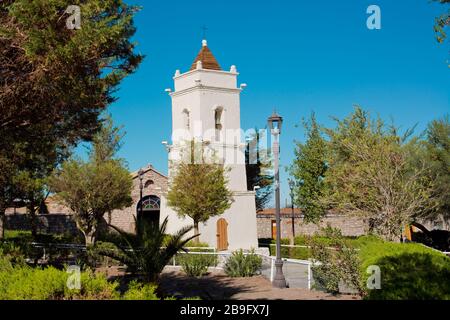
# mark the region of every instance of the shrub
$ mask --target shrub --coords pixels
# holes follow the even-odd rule
[[[10,272],[13,270],[13,266],[9,258],[5,256],[1,256],[1,253],[0,255],[0,273],[3,272]]]
[[[207,271],[209,266],[217,266],[218,260],[217,256],[212,254],[202,255],[204,254],[181,254],[177,256],[179,263],[182,267],[182,269],[188,276],[193,277],[200,277],[204,275]]]
[[[281,257],[284,258],[296,259],[303,260],[307,260],[311,258],[311,252],[310,248],[306,248],[286,247],[281,247]],[[272,256],[276,256],[276,245],[271,245],[270,248],[270,255]]]
[[[65,295],[65,299],[69,299],[76,300],[80,299],[83,300],[115,300],[120,298],[120,294],[117,290],[119,283],[117,282],[108,282],[105,274],[101,273],[94,273],[89,270],[81,273],[81,290],[72,290],[66,289]]]
[[[207,250],[203,248],[206,248],[209,247],[209,243],[199,242],[198,243],[192,240],[191,240],[187,243],[186,243],[185,247],[196,248],[202,248],[204,249],[202,250]],[[192,250],[191,248],[190,250]]]
[[[336,262],[332,252],[326,249],[325,245],[320,243],[312,242],[312,246],[311,250],[314,263],[315,263],[311,268],[314,278],[314,287],[318,289],[324,289],[328,292],[335,294],[339,292],[339,284],[341,276],[340,268]]]
[[[26,264],[25,259],[25,257],[20,247],[17,246],[12,243],[2,242],[4,243],[0,243],[0,271],[2,271],[2,266],[10,265],[13,266],[22,266]]]
[[[340,292],[340,284],[345,285],[352,289],[357,291],[361,295],[365,295],[365,290],[362,284],[360,274],[360,267],[361,263],[357,252],[354,247],[350,245],[350,241],[343,237],[339,229],[329,227],[321,229],[327,240],[328,246],[321,240],[319,235],[319,241],[314,238],[310,241],[312,258],[314,262],[319,262],[312,266],[312,270],[317,288],[324,288],[326,291],[335,294]]]
[[[67,281],[69,274],[65,271],[50,267],[42,269],[25,266],[13,268],[8,271],[0,271],[0,300],[51,300],[74,299],[115,299],[119,298],[119,294],[116,290],[118,283],[112,283],[108,282],[103,274],[94,274],[91,272],[81,272],[81,290],[71,289],[67,288]]]
[[[124,300],[159,300],[155,293],[156,287],[156,286],[149,284],[142,284],[138,283],[135,279],[129,283],[128,288],[128,289],[125,293],[122,298]]]
[[[262,263],[262,258],[255,254],[253,249],[249,254],[245,254],[242,249],[241,250],[233,252],[226,262],[224,270],[227,275],[231,277],[250,277],[255,275],[260,270]]]
[[[369,265],[376,265],[380,268],[381,274],[381,289],[368,291],[367,299],[387,299],[391,300],[402,299],[422,299],[433,300],[450,299],[450,259],[441,253],[419,244],[407,243],[373,242],[361,247],[360,255],[362,260],[361,271],[363,281],[366,282],[369,276],[365,271]]]

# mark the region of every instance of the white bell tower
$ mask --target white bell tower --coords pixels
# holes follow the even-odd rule
[[[180,152],[185,142],[193,139],[204,144],[206,148],[215,153],[216,158],[230,168],[229,179],[229,188],[234,191],[247,191],[245,167],[245,145],[241,140],[240,109],[240,95],[242,88],[237,86],[238,71],[234,65],[227,71],[223,71],[207,45],[207,41],[203,40],[201,49],[188,72],[182,74],[177,70],[174,77],[174,83],[175,91],[170,93],[172,100],[172,124],[173,128],[172,137],[173,143],[170,154],[170,160],[177,160],[180,156]]]
[[[216,237],[219,237],[216,225],[218,219],[226,219],[228,243],[231,249],[257,247],[255,192],[247,190],[245,163],[245,144],[241,141],[242,137],[240,119],[240,94],[246,84],[238,85],[237,81],[238,73],[235,65],[231,66],[228,72],[223,70],[208,47],[207,41],[203,40],[201,49],[188,71],[182,74],[178,69],[174,76],[174,91],[167,89],[172,99],[172,145],[168,146],[169,158],[169,180],[171,163],[181,160],[182,153],[186,150],[186,143],[194,140],[203,144],[205,150],[217,160],[231,170],[228,172],[229,188],[234,193],[234,203],[224,214],[218,217],[212,217],[204,226],[200,225],[200,241],[208,242],[212,246],[216,246]]]

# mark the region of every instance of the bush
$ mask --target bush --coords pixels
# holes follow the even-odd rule
[[[218,263],[218,259],[216,255],[210,254],[202,255],[204,254],[181,254],[177,256],[179,263],[182,267],[182,269],[188,276],[193,277],[200,277],[204,275],[207,271],[209,267],[215,267]]]
[[[128,289],[125,293],[122,298],[124,300],[159,300],[155,293],[156,287],[156,286],[149,284],[142,284],[138,283],[135,279],[129,283],[128,288]]]
[[[332,252],[326,249],[324,245],[320,243],[316,243],[312,242],[312,256],[315,263],[311,268],[314,278],[314,287],[317,289],[324,289],[328,292],[335,294],[339,292],[339,284],[341,276],[340,268],[336,262],[335,258]]]
[[[312,266],[312,270],[316,288],[322,288],[331,293],[336,294],[340,292],[340,285],[344,285],[357,292],[361,295],[365,295],[365,290],[362,284],[360,274],[360,267],[361,263],[358,254],[354,247],[350,245],[350,241],[343,237],[339,229],[329,227],[321,229],[327,240],[327,246],[319,235],[317,240],[314,238],[310,241],[312,257],[314,262],[319,262]],[[330,246],[334,250],[329,249]]]
[[[17,265],[18,266],[22,266],[26,264],[25,256],[24,255],[20,247],[17,246],[12,243],[8,243],[4,242],[0,244],[0,271],[8,265],[12,267]]]
[[[260,270],[262,263],[262,258],[255,254],[253,249],[249,254],[245,254],[242,249],[241,250],[233,252],[226,262],[224,270],[227,275],[231,277],[250,277],[255,275]]]
[[[307,260],[311,258],[311,252],[310,248],[303,248],[281,247],[281,257],[284,258],[296,259],[303,260]],[[271,244],[270,249],[270,255],[272,256],[276,256],[276,246]]]
[[[8,257],[0,255],[0,273],[3,272],[12,272],[13,270],[13,265]]]
[[[419,244],[407,243],[393,243],[379,241],[381,242],[373,242],[361,247],[360,256],[362,260],[361,271],[363,281],[366,282],[369,276],[365,271],[369,265],[376,265],[380,268],[381,274],[381,289],[368,291],[367,299],[387,299],[391,300],[402,299],[409,299],[446,300],[450,299],[450,259],[441,253]]]
[[[198,242],[191,240],[187,243],[186,243],[185,247],[195,248],[208,248],[209,246],[209,244],[208,243],[200,242],[196,243]],[[192,250],[191,248],[190,250]],[[207,249],[203,249],[205,250]]]
[[[80,234],[75,236],[69,233],[59,234],[38,233],[34,239],[30,231],[24,230],[5,230],[5,240],[16,242],[35,242],[48,244],[65,243],[70,243],[85,244]]]
[[[51,267],[42,269],[25,266],[10,269],[7,271],[0,271],[0,300],[46,300],[89,299],[115,299],[119,298],[119,294],[116,290],[118,283],[111,283],[107,281],[105,276],[101,274],[94,274],[91,272],[81,272],[81,290],[70,290],[67,286],[68,273],[64,271]]]

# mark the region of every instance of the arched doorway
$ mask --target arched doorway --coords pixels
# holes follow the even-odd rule
[[[224,251],[228,249],[228,241],[227,228],[228,224],[227,222],[224,218],[220,218],[217,222],[217,250],[220,251]]]
[[[137,206],[137,224],[141,223],[141,221],[145,221],[159,225],[160,215],[160,198],[154,195],[149,195],[151,196],[146,196],[142,198],[142,202],[140,201]],[[142,204],[142,210],[140,209]]]

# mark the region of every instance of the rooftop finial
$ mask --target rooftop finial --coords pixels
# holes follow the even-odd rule
[[[202,37],[203,35],[203,39],[206,39],[207,38],[206,33],[208,29],[206,26],[207,25],[203,25],[201,29],[202,29],[203,32]],[[203,40],[202,43],[203,46],[207,46],[207,42],[206,40]]]
[[[203,39],[205,40],[202,40],[202,46],[205,47],[207,46],[207,40]]]

